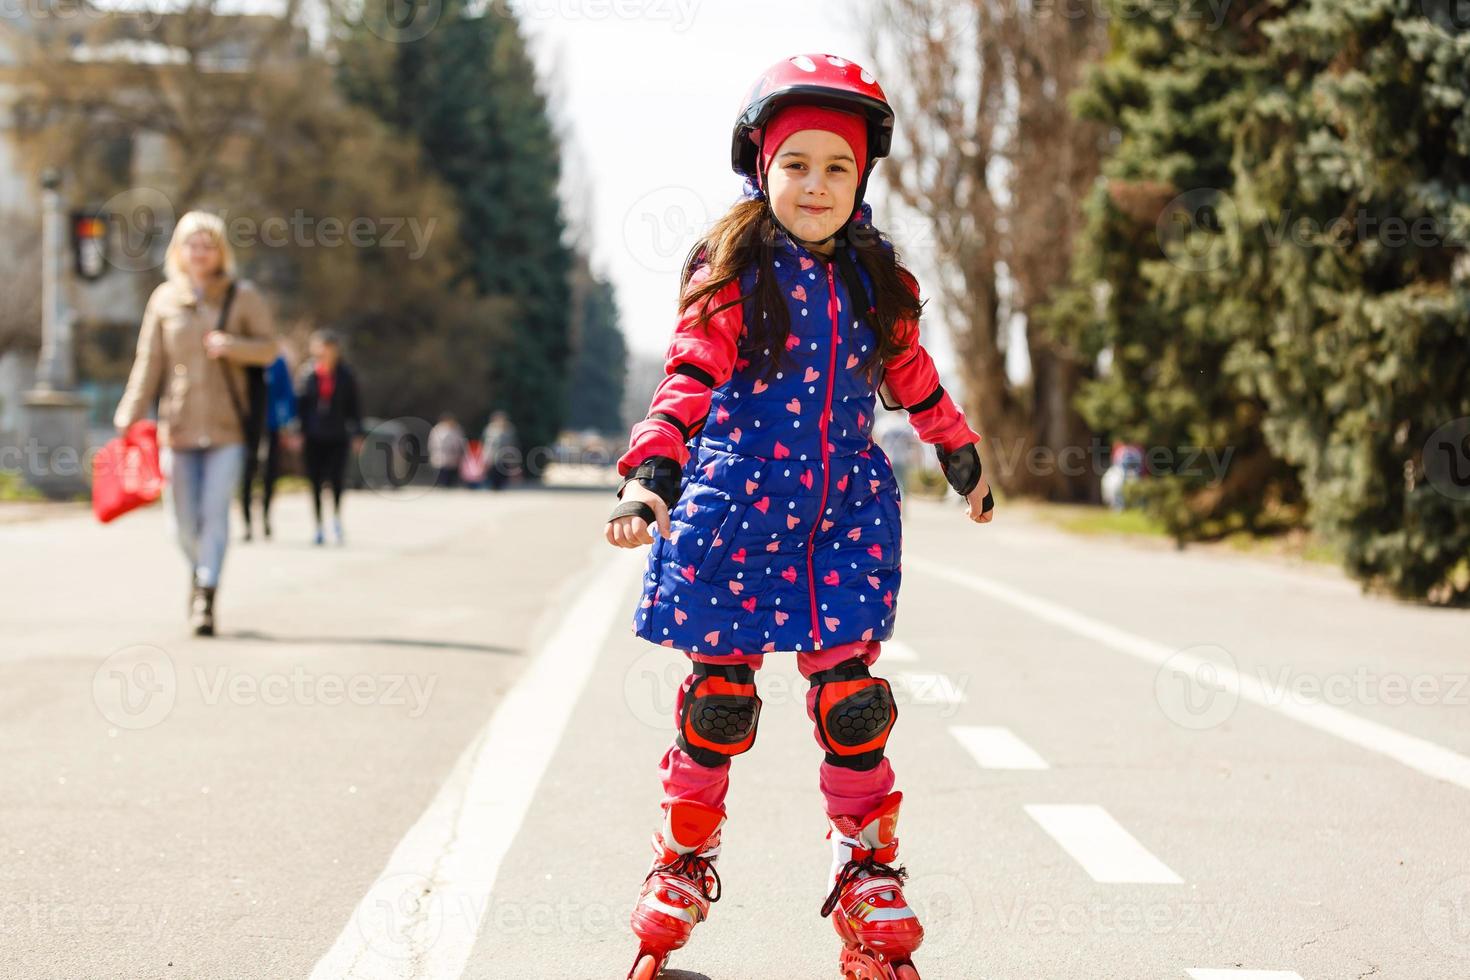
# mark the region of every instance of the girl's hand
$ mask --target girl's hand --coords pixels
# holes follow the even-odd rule
[[[655,543],[649,531],[650,525],[641,518],[630,515],[611,520],[606,526],[605,537],[611,545],[624,548],[632,548]],[[655,512],[659,532],[667,541],[671,532],[668,508],[663,499],[637,482],[630,482],[624,488],[621,497],[622,502],[644,502]]]
[[[987,480],[982,476],[980,481],[967,497],[967,516],[973,521],[979,523],[988,523],[992,521],[994,516],[994,501],[989,512],[982,514],[983,501],[990,489]]]
[[[211,358],[226,357],[233,341],[230,335],[218,330],[213,330],[204,336],[204,342],[207,354]]]

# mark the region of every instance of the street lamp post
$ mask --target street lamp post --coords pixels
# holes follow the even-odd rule
[[[64,285],[67,246],[60,190],[61,175],[50,168],[42,175],[42,341],[35,387],[25,394],[22,430],[22,463],[27,481],[49,497],[64,498],[87,492],[89,487],[85,467],[87,403],[75,392],[74,318],[66,304]]]

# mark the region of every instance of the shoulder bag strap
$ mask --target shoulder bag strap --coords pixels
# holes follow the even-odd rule
[[[232,380],[226,358],[217,358],[216,362],[223,373],[224,382],[241,428],[242,438],[247,438],[250,431],[246,415]],[[223,300],[217,329],[222,332],[226,332],[228,317],[236,292],[236,284],[233,280],[228,287]]]

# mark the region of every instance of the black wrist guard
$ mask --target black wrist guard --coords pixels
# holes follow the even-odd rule
[[[627,483],[636,481],[642,486],[659,496],[671,511],[680,499],[682,484],[682,469],[676,460],[663,456],[653,456],[643,462],[621,483],[617,491],[620,498]]]
[[[973,442],[963,446],[951,453],[946,453],[941,446],[935,445],[935,451],[947,481],[962,496],[966,496],[973,491],[980,481],[982,470],[981,462]]]
[[[609,523],[623,516],[636,516],[643,520],[651,528],[656,524],[657,518],[656,512],[646,503],[642,501],[630,501],[621,503],[615,507],[607,522]]]

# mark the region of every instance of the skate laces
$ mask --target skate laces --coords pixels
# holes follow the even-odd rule
[[[821,909],[821,917],[828,917],[836,907],[840,897],[849,884],[867,877],[889,876],[901,884],[909,874],[904,866],[895,867],[878,861],[870,851],[865,858],[850,860],[843,868]]]
[[[689,852],[666,864],[654,866],[645,878],[645,882],[658,873],[671,873],[698,885],[706,900],[713,903],[719,901],[721,893],[721,881],[712,861],[696,852]],[[713,890],[707,884],[707,878],[713,878]]]

